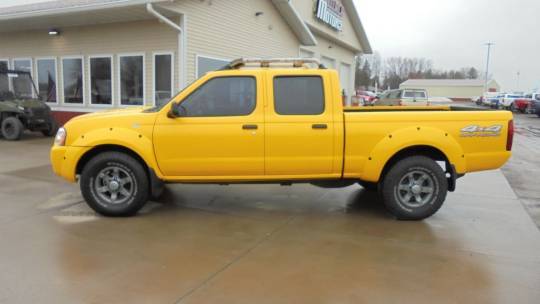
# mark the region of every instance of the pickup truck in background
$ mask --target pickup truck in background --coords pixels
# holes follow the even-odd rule
[[[518,99],[523,98],[523,95],[517,94],[503,94],[500,98],[498,106],[499,108],[506,109],[512,111],[516,109],[515,101]]]
[[[346,187],[358,183],[367,189],[379,191],[385,206],[398,219],[419,220],[432,215],[441,207],[448,191],[455,191],[457,178],[469,172],[498,169],[511,157],[513,130],[512,114],[507,111],[492,111],[444,106],[430,107],[377,107],[343,108],[338,73],[319,64],[316,59],[241,59],[232,62],[224,69],[209,73],[194,82],[165,105],[151,108],[137,108],[82,115],[71,120],[59,130],[51,151],[51,162],[55,173],[71,182],[79,181],[83,197],[95,211],[108,216],[125,216],[135,214],[151,196],[157,196],[164,183],[275,183],[280,184],[307,183],[326,188]],[[311,69],[307,64],[318,64]]]
[[[426,106],[430,104],[428,100],[428,96],[426,90],[420,89],[397,89],[395,90],[390,90],[386,92],[380,97],[374,100],[372,105],[381,106]]]

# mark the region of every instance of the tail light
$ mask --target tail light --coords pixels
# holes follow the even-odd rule
[[[510,120],[508,123],[507,140],[506,149],[507,151],[511,151],[512,150],[514,131],[514,124],[513,120]]]

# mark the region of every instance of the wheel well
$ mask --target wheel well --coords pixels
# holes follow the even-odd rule
[[[382,179],[390,168],[399,161],[407,157],[419,155],[428,157],[436,161],[444,161],[447,173],[449,170],[451,165],[448,159],[444,153],[438,149],[431,146],[425,146],[421,145],[419,146],[414,146],[405,148],[401,150],[395,154],[388,160],[383,169],[381,173],[380,179]]]
[[[88,161],[98,154],[105,152],[119,152],[127,154],[134,158],[144,167],[149,175],[149,169],[146,163],[137,153],[130,149],[122,146],[114,145],[101,145],[95,147],[83,155],[77,164],[76,170],[76,174],[81,174],[84,167]]]

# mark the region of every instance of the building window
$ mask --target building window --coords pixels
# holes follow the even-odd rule
[[[135,56],[127,55],[119,56],[120,75],[120,97],[121,105],[144,105],[144,56],[140,55]]]
[[[71,104],[83,104],[83,100],[84,96],[83,91],[83,62],[82,58],[63,58],[62,61],[63,92],[64,94],[64,103]]]
[[[91,104],[98,105],[112,105],[112,57],[90,57],[89,61],[90,75],[90,100]]]
[[[201,56],[197,56],[196,70],[197,72],[197,78],[199,78],[203,76],[208,72],[218,70],[229,64],[230,60],[214,58],[210,57]]]
[[[33,91],[32,82],[27,80],[23,77],[20,78],[15,76],[12,80],[13,90],[16,95],[25,98],[33,98]],[[14,70],[26,72],[32,74],[32,59],[14,59],[13,64]]]
[[[283,76],[274,78],[274,97],[275,113],[282,115],[316,115],[324,113],[324,95],[322,78],[318,76]]]
[[[57,101],[57,89],[56,82],[57,84],[56,69],[56,59],[37,59],[38,89],[39,97],[42,101],[56,103]]]
[[[185,111],[187,117],[204,117],[227,116],[243,116],[251,114],[256,106],[256,85],[255,78],[251,77],[218,77],[208,81],[183,100],[180,105]]]
[[[7,94],[8,94],[9,90],[9,79],[7,74],[5,73],[0,73],[0,100],[2,100],[2,95]],[[9,64],[7,60],[0,60],[0,72],[4,71],[9,69]]]
[[[154,104],[159,106],[164,104],[168,102],[172,97],[173,91],[173,84],[174,74],[172,54],[171,53],[167,54],[154,54],[154,65],[153,69],[154,73],[153,85],[154,91]]]

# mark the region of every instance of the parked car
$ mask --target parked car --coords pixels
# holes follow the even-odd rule
[[[357,91],[357,97],[358,97],[361,102],[362,100],[363,105],[369,105],[373,103],[377,96],[375,93],[368,91]]]
[[[540,93],[528,93],[530,94],[525,94],[523,98],[516,99],[515,104],[515,109],[523,113],[530,113],[531,105],[531,103],[535,100],[540,100]]]
[[[514,111],[516,107],[515,102],[518,99],[523,98],[523,95],[517,94],[505,94],[500,97],[498,107],[500,108],[509,110]]]
[[[527,113],[534,114],[536,114],[539,118],[540,116],[540,93],[538,93],[535,95],[535,99],[531,99],[530,103],[529,101],[529,106],[527,112]]]
[[[32,131],[38,131],[47,136],[54,136],[57,130],[57,125],[51,114],[50,107],[44,102],[39,99],[39,95],[35,87],[30,73],[25,71],[5,70],[0,70],[0,124],[2,137],[7,140],[19,140],[25,129]]]
[[[428,96],[426,90],[420,89],[398,89],[394,90],[390,90],[386,92],[379,98],[374,101],[372,105],[381,106],[398,106],[402,105],[419,106],[425,106],[430,104],[428,100]]]
[[[492,105],[492,101],[495,99],[497,99],[497,103],[498,103],[498,99],[501,94],[502,93],[496,92],[485,92],[481,99],[481,103],[482,105],[491,107]]]
[[[108,216],[131,216],[142,208],[152,194],[158,193],[163,183],[262,183],[285,184],[309,182],[318,187],[331,188],[347,187],[355,183],[380,191],[383,203],[397,219],[419,220],[431,216],[442,206],[448,191],[455,190],[456,179],[466,173],[499,168],[510,158],[513,135],[512,114],[507,111],[480,111],[452,108],[428,110],[415,107],[393,107],[389,109],[374,107],[361,107],[344,110],[341,100],[340,81],[337,70],[314,68],[268,69],[271,60],[243,59],[231,62],[227,69],[208,73],[185,89],[166,105],[83,115],[72,119],[58,131],[50,156],[54,172],[71,182],[79,181],[83,197],[95,211]],[[246,69],[240,67],[258,62],[256,66]],[[258,90],[274,94],[257,94]],[[296,66],[299,59],[290,59]]]

